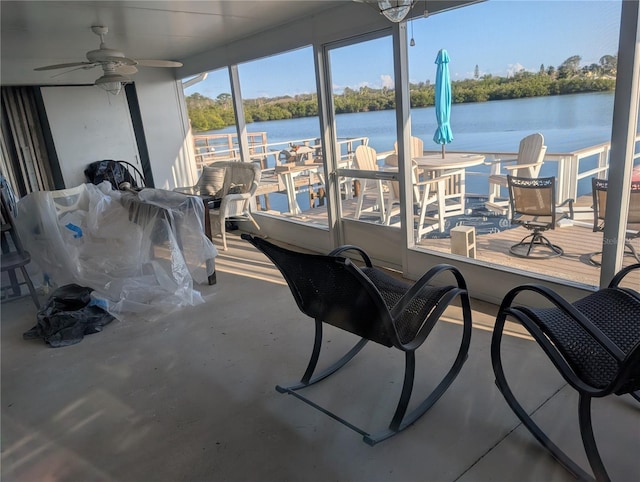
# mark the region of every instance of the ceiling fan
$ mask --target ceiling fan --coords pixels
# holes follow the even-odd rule
[[[100,37],[100,45],[99,49],[90,51],[86,53],[87,61],[73,62],[40,67],[33,69],[36,71],[43,71],[69,68],[73,70],[82,69],[90,69],[99,66],[103,68],[103,75],[95,81],[95,84],[116,95],[120,90],[122,83],[132,82],[128,76],[137,73],[137,66],[152,67],[168,67],[172,68],[181,67],[183,64],[179,62],[164,60],[146,60],[134,59],[126,57],[124,53],[107,47],[105,41],[105,36],[108,32],[108,27],[102,26],[92,26],[91,29],[96,35]],[[116,84],[118,85],[116,93]]]

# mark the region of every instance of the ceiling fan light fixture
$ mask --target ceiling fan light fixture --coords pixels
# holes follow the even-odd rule
[[[414,5],[415,0],[378,0],[378,6],[381,13],[384,14],[387,19],[395,23],[401,22],[406,16]]]
[[[116,73],[106,73],[95,81],[95,85],[99,87],[109,93],[115,96],[119,94],[122,89],[122,86],[132,81],[130,78],[120,74]]]

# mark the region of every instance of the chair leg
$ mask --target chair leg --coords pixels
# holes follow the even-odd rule
[[[220,227],[223,244],[223,249],[225,252],[228,248],[227,249],[226,236],[226,228],[225,224],[226,222],[226,218],[222,216],[220,218]]]
[[[534,232],[526,236],[518,243],[510,247],[510,253],[515,256],[523,258],[538,259],[545,259],[560,256],[563,254],[563,249],[560,247],[551,243],[548,239],[539,232]],[[535,246],[548,248],[547,254],[537,255],[531,254]],[[521,253],[520,250],[526,250],[526,253]]]
[[[593,432],[591,416],[591,397],[581,393],[579,399],[579,422],[581,435],[586,454],[595,477],[598,482],[609,482],[610,479],[598,451]]]
[[[34,302],[35,306],[39,309],[40,305],[36,290],[31,280],[25,267],[21,266],[20,268],[24,278],[29,290],[31,296]]]
[[[388,429],[375,434],[365,435],[363,439],[366,443],[372,446],[393,436],[412,425],[434,405],[445,392],[458,375],[468,356],[472,330],[470,301],[468,295],[462,295],[461,302],[463,313],[463,333],[458,353],[450,369],[432,392],[414,409],[410,413],[405,415],[412,393],[415,370],[415,351],[409,351],[405,352],[405,374],[403,387],[398,405]]]
[[[300,382],[289,386],[284,387],[280,385],[276,386],[276,390],[281,393],[289,393],[301,389],[319,382],[337,371],[345,365],[358,354],[367,343],[367,339],[363,338],[342,357],[317,375],[313,377],[318,362],[322,344],[322,322],[316,319],[316,324],[314,341],[314,345],[311,357],[304,374]]]
[[[491,356],[496,385],[504,397],[507,403],[516,415],[529,431],[550,453],[561,465],[575,477],[582,480],[593,480],[593,478],[582,469],[557,446],[552,442],[533,420],[516,399],[509,387],[505,376],[501,358],[501,353],[500,349],[506,317],[506,314],[501,312],[496,320],[492,337],[491,346]]]

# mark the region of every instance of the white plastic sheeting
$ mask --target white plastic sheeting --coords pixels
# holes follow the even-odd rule
[[[93,288],[95,300],[120,320],[134,314],[146,319],[153,319],[184,306],[195,305],[204,301],[200,293],[194,289],[194,283],[205,283],[214,270],[215,247],[205,235],[203,228],[204,205],[198,197],[157,189],[144,189],[136,193],[115,191],[107,181],[99,185],[85,184],[67,190],[30,193],[18,202],[17,224],[26,248],[43,273],[43,279],[52,286],[61,286],[72,283]]]

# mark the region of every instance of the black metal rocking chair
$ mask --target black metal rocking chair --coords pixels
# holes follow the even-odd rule
[[[360,248],[353,246],[341,246],[325,256],[296,252],[275,245],[261,238],[243,234],[242,238],[248,241],[267,256],[281,272],[288,284],[300,310],[315,320],[315,339],[311,358],[300,382],[289,386],[277,386],[275,390],[294,396],[362,435],[365,442],[373,445],[397,434],[412,424],[438,400],[457,376],[466,360],[471,336],[471,309],[465,282],[460,272],[453,266],[439,265],[432,268],[413,285],[405,283],[373,267],[367,254]],[[297,391],[323,380],[343,367],[370,341],[389,347],[394,346],[405,353],[405,374],[400,399],[388,429],[372,434],[359,428],[301,395]],[[415,350],[421,346],[444,311],[459,296],[463,315],[462,339],[456,358],[448,372],[428,397],[409,413],[406,413],[411,398],[415,372]],[[323,322],[360,336],[361,340],[338,361],[314,376],[322,344]],[[433,286],[426,284],[443,272],[450,272],[456,280],[456,286]],[[365,266],[360,268],[341,254],[347,251],[355,251],[362,257]]]
[[[497,385],[511,408],[531,433],[568,471],[581,480],[594,480],[590,476],[550,440],[519,403],[508,386],[503,369],[500,348],[505,321],[508,316],[514,318],[523,325],[538,343],[564,378],[579,393],[578,414],[581,435],[587,458],[597,481],[610,480],[598,451],[594,436],[591,418],[591,398],[629,394],[640,402],[640,319],[640,293],[629,288],[619,287],[620,282],[630,271],[640,269],[640,263],[623,268],[613,279],[607,288],[601,289],[573,303],[568,302],[548,288],[538,285],[525,285],[514,288],[504,298],[497,317],[492,338],[491,355]],[[554,306],[544,308],[531,308],[512,305],[515,297],[522,292],[537,293]]]

